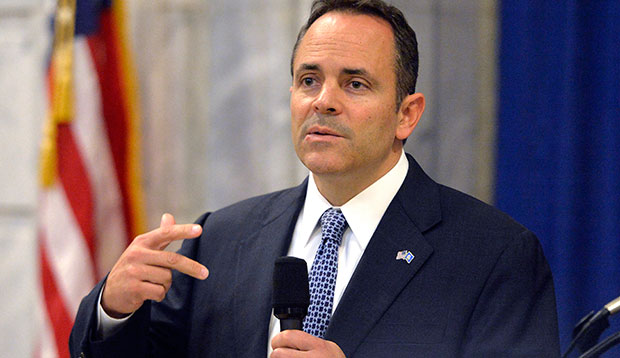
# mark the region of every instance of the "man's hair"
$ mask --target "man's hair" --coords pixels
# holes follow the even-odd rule
[[[291,75],[293,75],[293,64],[298,46],[309,28],[321,16],[329,12],[344,12],[374,16],[383,19],[390,24],[394,34],[396,89],[396,108],[397,112],[402,101],[407,95],[415,93],[419,62],[416,35],[414,31],[409,25],[401,11],[395,7],[380,0],[315,0],[312,5],[310,15],[305,25],[300,30],[293,51],[291,61]]]

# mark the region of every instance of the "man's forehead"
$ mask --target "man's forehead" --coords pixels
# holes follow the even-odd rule
[[[322,16],[313,23],[299,44],[294,61],[294,71],[304,68],[308,69],[308,65],[320,65],[320,60],[327,60],[341,62],[343,67],[349,72],[363,70],[367,71],[365,63],[379,61],[387,55],[394,52],[394,40],[391,26],[384,20],[374,16],[341,12],[331,12]]]
[[[377,37],[386,37],[386,40],[393,40],[393,31],[391,26],[386,20],[374,15],[344,11],[331,11],[319,17],[308,29],[305,37],[309,34],[314,34],[314,36],[319,36],[330,37],[336,35],[358,35],[362,33],[374,34]]]

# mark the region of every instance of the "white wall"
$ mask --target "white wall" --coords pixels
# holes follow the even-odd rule
[[[0,323],[0,357],[27,357],[31,355],[37,317],[33,309],[37,300],[36,279],[35,239],[36,235],[35,216],[37,200],[37,150],[40,134],[40,126],[44,113],[44,84],[42,80],[45,67],[45,53],[48,42],[44,2],[39,0],[19,1],[2,0],[0,6],[0,235]]]

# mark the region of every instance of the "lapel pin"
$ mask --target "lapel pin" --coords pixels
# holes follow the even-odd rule
[[[397,260],[405,260],[409,265],[415,257],[409,250],[404,250],[397,252],[396,259]]]

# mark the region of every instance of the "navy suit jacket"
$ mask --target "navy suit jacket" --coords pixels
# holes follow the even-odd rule
[[[410,168],[404,183],[385,213],[367,247],[332,317],[325,338],[336,342],[348,357],[558,357],[559,349],[555,299],[551,274],[538,241],[532,233],[503,213],[469,196],[436,183],[426,175],[412,157],[408,156]],[[205,214],[196,221],[205,227],[201,238],[185,241],[180,252],[206,265],[210,270],[210,277],[203,282],[175,272],[171,289],[162,303],[146,302],[119,331],[102,341],[95,334],[97,298],[104,280],[82,301],[70,339],[71,355],[93,357],[263,357],[267,354],[273,263],[276,258],[287,253],[297,217],[305,199],[307,181],[297,187],[246,200],[210,214]],[[407,249],[416,256],[410,263],[396,259],[396,253]]]

